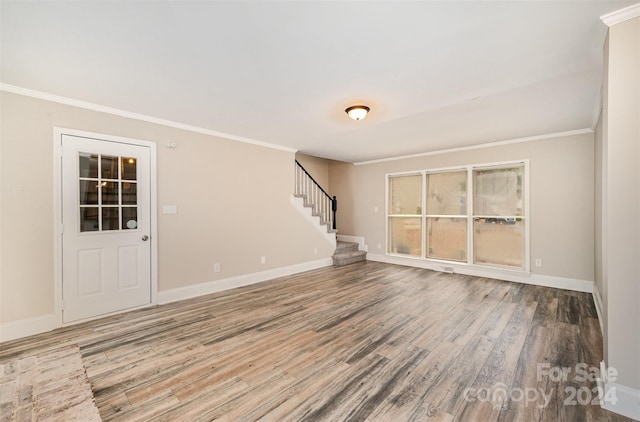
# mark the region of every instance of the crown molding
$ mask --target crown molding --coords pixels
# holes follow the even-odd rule
[[[4,83],[0,83],[0,91],[21,95],[89,110],[118,116],[188,131],[212,136],[225,139],[292,153],[298,152],[296,149],[230,134],[190,125],[150,116],[92,103],[47,93]]]
[[[534,136],[501,141],[479,144],[470,146],[453,148],[427,152],[378,159],[367,161],[352,163],[357,166],[380,163],[384,162],[402,160],[442,154],[486,148],[508,145],[547,139],[594,133],[593,129],[589,128],[581,129],[554,133]]]
[[[620,23],[633,18],[640,17],[640,3],[638,3],[616,11],[603,15],[600,18],[603,23],[609,27]]]

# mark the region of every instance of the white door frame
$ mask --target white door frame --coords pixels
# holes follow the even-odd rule
[[[58,326],[73,325],[84,321],[77,321],[64,324],[62,313],[63,308],[62,293],[63,286],[62,235],[63,228],[62,223],[62,136],[67,135],[148,147],[150,151],[150,209],[151,219],[150,223],[151,273],[151,303],[142,307],[157,305],[158,280],[157,273],[157,162],[156,148],[157,144],[153,142],[78,130],[58,127],[53,127],[53,188],[54,250],[54,313],[58,322]],[[114,314],[129,311],[136,308],[114,312]],[[91,319],[101,318],[107,315],[101,315]]]

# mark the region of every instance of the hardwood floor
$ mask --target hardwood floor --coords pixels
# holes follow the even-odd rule
[[[104,421],[191,420],[238,420],[503,421],[628,421],[593,404],[595,383],[576,376],[576,363],[597,367],[601,359],[602,340],[595,309],[590,294],[526,285],[371,262],[364,262],[340,268],[327,268],[212,295],[110,317],[0,345],[0,362],[68,345],[79,346],[100,414]],[[565,381],[554,378],[558,367],[572,368]]]
[[[94,402],[93,395],[78,346],[70,346],[39,354],[24,357],[0,365],[0,421],[6,422],[55,421],[70,421],[97,422],[101,420],[98,409]]]

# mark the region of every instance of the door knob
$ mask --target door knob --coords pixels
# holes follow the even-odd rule
[[[147,241],[149,238],[149,236],[147,235],[143,235],[141,239],[144,241]]]

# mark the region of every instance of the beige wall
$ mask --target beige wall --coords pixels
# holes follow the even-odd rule
[[[53,131],[56,126],[156,142],[158,159],[158,270],[160,291],[326,258],[333,254],[329,244],[291,205],[289,196],[293,190],[294,153],[286,152],[77,108],[7,93],[0,93],[1,191],[0,321],[4,323],[53,313]],[[163,215],[160,211],[163,204],[177,204],[177,215]],[[213,265],[221,262],[221,273],[213,273]],[[168,149],[163,145],[175,141],[177,149]],[[266,265],[259,264],[262,255],[266,256]]]
[[[606,149],[606,171],[604,181],[606,187],[605,246],[606,272],[604,288],[606,292],[608,306],[607,315],[606,357],[608,366],[616,368],[619,372],[618,383],[640,391],[640,267],[638,263],[640,258],[640,18],[635,18],[609,27],[607,71],[604,91],[605,111],[603,136]]]
[[[531,259],[543,259],[543,268],[531,267],[532,273],[591,281],[594,279],[594,188],[594,134],[578,135],[426,156],[401,160],[355,166],[353,173],[353,201],[354,207],[351,234],[365,237],[370,253],[385,254],[385,174],[389,173],[526,159],[530,159],[530,195]]]
[[[321,187],[326,190],[329,194],[334,195],[330,190],[329,183],[329,164],[330,160],[298,153],[294,155],[300,163]]]
[[[329,161],[329,185],[331,190],[331,194],[336,196],[338,203],[338,209],[336,215],[336,220],[338,233],[342,235],[357,235],[353,232],[354,214],[354,196],[355,189],[353,176],[355,168],[353,164],[339,161]]]

